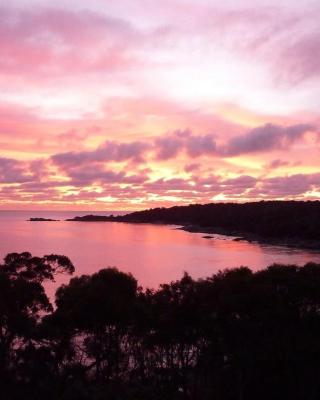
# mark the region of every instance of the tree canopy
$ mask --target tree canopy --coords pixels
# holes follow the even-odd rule
[[[110,267],[93,274],[75,277],[57,290],[55,308],[50,304],[43,287],[43,282],[61,272],[73,273],[74,267],[67,257],[52,255],[35,258],[28,253],[6,255],[0,270],[0,367],[1,399],[118,399],[228,400],[259,399],[317,399],[320,395],[320,264],[308,263],[303,266],[274,264],[256,273],[245,267],[222,271],[205,279],[195,280],[186,273],[180,280],[160,285],[158,289],[141,289],[133,276]]]

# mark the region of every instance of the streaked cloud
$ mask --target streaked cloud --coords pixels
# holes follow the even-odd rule
[[[109,202],[116,209],[130,209],[177,203],[278,198],[319,199],[320,116],[319,111],[320,61],[320,6],[312,1],[244,0],[240,2],[211,0],[120,1],[107,3],[102,0],[86,1],[13,0],[0,6],[0,150],[0,208],[37,206],[43,208],[109,208]]]

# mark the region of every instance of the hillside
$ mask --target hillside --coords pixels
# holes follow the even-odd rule
[[[90,215],[82,217],[77,217],[72,220],[85,222],[96,221],[106,221],[140,223],[156,223],[180,225],[186,230],[202,232],[219,233],[230,235],[241,236],[249,240],[284,241],[280,244],[296,245],[316,248],[320,248],[320,201],[261,201],[241,204],[231,203],[214,203],[202,205],[176,206],[169,208],[157,208],[130,213],[122,216],[111,216],[107,217]]]

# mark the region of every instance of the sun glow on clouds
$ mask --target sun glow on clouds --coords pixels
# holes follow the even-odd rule
[[[320,118],[319,111],[320,73],[320,6],[311,1],[244,0],[240,2],[208,0],[174,0],[158,2],[151,0],[121,0],[107,4],[101,0],[57,1],[53,3],[46,0],[13,0],[10,4],[0,6],[0,149],[0,208],[15,208],[108,209],[129,210],[155,206],[215,201],[241,201],[261,199],[318,199],[320,194]]]

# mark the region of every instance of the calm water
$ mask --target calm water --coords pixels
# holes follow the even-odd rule
[[[309,261],[320,262],[320,253],[316,252],[300,250],[242,242],[237,242],[222,236],[218,236],[214,239],[204,239],[202,234],[185,232],[170,226],[160,226],[148,224],[133,224],[98,222],[85,223],[61,221],[57,222],[31,222],[25,221],[31,217],[44,217],[58,219],[64,219],[78,215],[85,215],[89,212],[50,212],[0,211],[0,254],[1,258],[9,252],[17,252],[28,251],[35,255],[41,256],[45,254],[55,253],[69,256],[76,268],[75,275],[88,274],[108,266],[115,266],[124,271],[132,273],[143,287],[157,287],[160,283],[167,282],[180,278],[185,270],[195,278],[208,276],[221,269],[245,265],[257,270],[262,268],[274,262],[304,264]],[[60,277],[57,283],[67,282],[70,277]],[[52,295],[55,286],[50,284],[47,289]],[[97,212],[102,215],[107,213]]]

